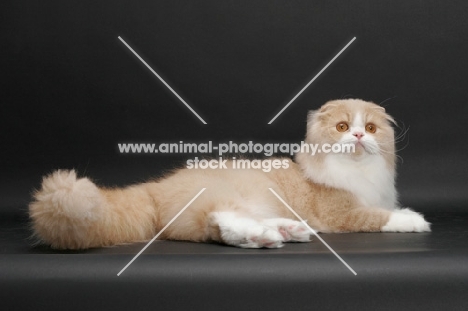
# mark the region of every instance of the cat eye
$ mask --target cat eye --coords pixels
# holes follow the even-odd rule
[[[365,128],[367,132],[371,133],[375,133],[376,131],[376,126],[374,124],[370,123],[368,123]]]
[[[338,132],[343,132],[347,131],[349,127],[347,123],[343,122],[341,122],[336,125],[336,128]]]

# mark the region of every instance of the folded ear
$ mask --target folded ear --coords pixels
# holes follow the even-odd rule
[[[380,106],[377,105],[375,108],[382,111],[382,112],[386,113],[386,111],[384,107]]]
[[[385,119],[389,121],[391,123],[397,126],[398,126],[397,122],[394,119],[394,118],[386,113],[386,109],[383,107],[376,104],[374,104],[376,105],[372,108],[380,112],[385,114]]]
[[[388,121],[396,126],[398,126],[398,124],[393,117],[387,114],[386,113],[386,118]]]
[[[333,101],[330,101],[321,106],[320,110],[319,108],[320,113],[322,113],[326,112],[332,108],[332,107],[336,107],[337,103]]]
[[[308,113],[307,124],[307,128],[310,129],[314,123],[318,122],[320,117],[331,109],[331,108],[336,107],[337,103],[334,101],[329,101],[316,110],[310,110]]]
[[[320,110],[311,110],[308,112],[307,119],[307,124],[309,124],[313,123],[314,120],[317,114],[321,112]]]
[[[313,124],[317,122],[319,120],[317,120],[321,112],[319,108],[318,110],[311,110],[308,112],[307,119],[307,131],[311,130]]]

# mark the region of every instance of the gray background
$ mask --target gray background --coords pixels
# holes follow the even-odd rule
[[[181,164],[192,156],[120,155],[116,147],[119,142],[229,141],[298,142],[304,137],[307,110],[315,109],[330,99],[357,97],[383,104],[408,133],[398,145],[400,155],[398,184],[402,203],[424,211],[466,210],[468,170],[465,164],[467,150],[466,129],[468,108],[466,104],[468,5],[465,1],[402,1],[83,1],[72,3],[61,1],[20,1],[2,2],[0,25],[1,106],[0,113],[1,143],[1,169],[0,208],[3,213],[17,214],[25,211],[32,189],[39,186],[41,176],[58,168],[74,168],[104,185],[122,185],[142,181]],[[163,86],[119,40],[120,35],[209,123],[205,126]],[[266,124],[354,35],[358,39],[271,125]]]

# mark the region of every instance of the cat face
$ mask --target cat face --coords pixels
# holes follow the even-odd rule
[[[350,157],[358,158],[370,155],[381,155],[391,161],[394,157],[394,132],[391,123],[395,122],[385,111],[385,109],[373,103],[363,101],[354,99],[342,100],[331,101],[322,106],[319,110],[313,111],[309,114],[307,135],[306,139],[309,143],[328,144],[354,144],[354,152],[349,153]]]

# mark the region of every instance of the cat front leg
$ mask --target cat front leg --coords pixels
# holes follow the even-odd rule
[[[318,229],[323,232],[426,232],[430,231],[430,225],[421,214],[415,212],[409,209],[398,209],[391,211],[382,208],[361,207],[342,210],[334,210],[321,220],[328,227],[323,230]]]
[[[427,222],[422,215],[407,208],[403,209],[397,209],[392,212],[388,221],[381,229],[382,232],[431,232],[430,223]]]

